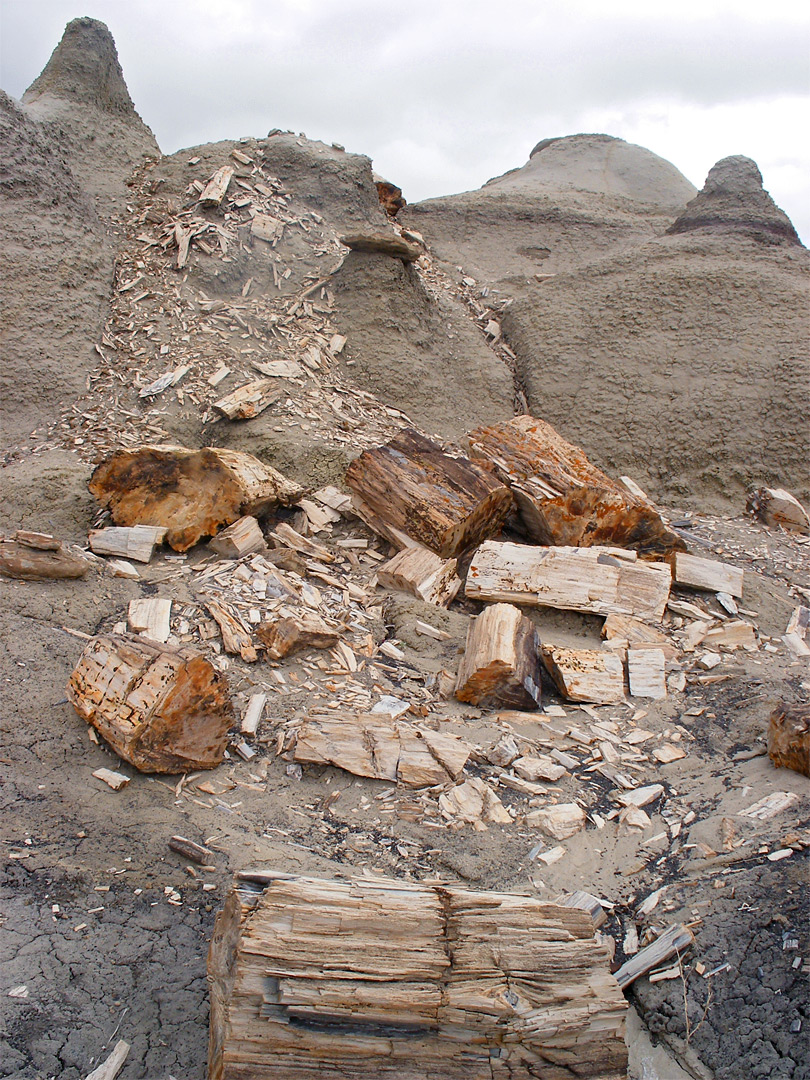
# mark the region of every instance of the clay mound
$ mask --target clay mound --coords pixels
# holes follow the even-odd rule
[[[7,446],[24,436],[37,424],[55,420],[61,404],[83,393],[94,344],[99,339],[112,280],[112,255],[103,226],[86,196],[82,193],[58,145],[37,125],[31,122],[12,99],[0,91],[0,140],[4,149],[0,171],[0,231],[3,237],[2,313],[1,336],[3,363],[0,367],[0,426]]]
[[[506,312],[502,328],[516,353],[531,412],[555,425],[567,438],[582,445],[605,471],[631,474],[653,496],[703,508],[742,507],[746,491],[761,484],[784,486],[805,497],[810,485],[810,340],[807,296],[810,262],[804,249],[784,244],[765,245],[739,232],[703,228],[654,240],[632,251],[536,286]]]
[[[519,190],[526,192],[560,194],[567,191],[587,192],[630,199],[635,202],[677,208],[683,205],[695,192],[694,186],[669,162],[643,147],[603,134],[581,134],[543,140],[534,147],[527,162],[523,167],[488,181],[480,191],[485,194],[506,190]]]
[[[438,258],[488,286],[519,295],[535,277],[565,272],[615,254],[662,234],[696,191],[673,165],[647,150],[606,135],[577,135],[540,142],[525,165],[490,181],[479,190],[410,205],[401,212],[398,219],[422,232]]]
[[[718,232],[739,232],[757,239],[801,245],[798,235],[788,216],[778,207],[763,186],[762,176],[755,162],[745,156],[732,156],[717,162],[709,172],[703,189],[687,206],[667,232],[674,234],[703,230]]]
[[[60,42],[42,72],[22,96],[23,109],[30,118],[46,125],[49,137],[63,144],[70,166],[81,186],[95,198],[98,211],[103,216],[123,210],[126,197],[126,181],[137,166],[159,155],[159,149],[152,133],[137,114],[127,89],[112,36],[104,23],[88,18],[79,18],[69,23]]]
[[[514,385],[511,372],[486,343],[464,308],[447,294],[429,292],[414,269],[386,255],[351,252],[334,280],[338,325],[349,340],[343,356],[345,378],[403,412],[426,432],[444,439],[459,440],[472,427],[513,416]]]

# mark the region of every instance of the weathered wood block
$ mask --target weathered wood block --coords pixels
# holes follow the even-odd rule
[[[542,700],[539,657],[540,641],[533,623],[511,604],[495,604],[486,608],[482,614],[471,620],[468,630],[465,652],[459,668],[455,694],[458,700],[478,705],[501,705],[519,709],[538,708]]]
[[[455,779],[464,767],[471,751],[471,746],[456,736],[420,728],[403,721],[397,721],[380,714],[359,714],[336,710],[327,714],[314,714],[304,718],[294,731],[294,760],[301,763],[331,764],[355,775],[388,780],[415,787],[443,784]]]
[[[768,737],[768,750],[769,756],[777,768],[789,768],[806,776],[810,776],[810,706],[806,705],[789,706],[781,703],[771,714],[769,722]]]
[[[658,621],[662,620],[671,586],[671,572],[668,564],[639,562],[632,551],[615,554],[618,549],[557,547],[542,547],[487,541],[474,554],[466,579],[465,592],[469,598],[572,610],[605,615],[613,613],[626,614]]]
[[[126,526],[145,524],[166,527],[166,542],[177,551],[185,551],[203,537],[215,535],[223,525],[229,525],[243,515],[260,516],[278,504],[293,505],[304,493],[302,488],[250,454],[219,448],[190,449],[174,446],[146,446],[138,449],[117,451],[96,468],[89,483],[90,490],[103,506],[108,507],[116,524]]]
[[[101,635],[90,639],[68,682],[67,695],[81,717],[94,727],[121,757],[143,772],[173,773],[212,768],[222,761],[232,717],[226,681],[201,654],[190,648],[163,645],[146,638],[124,635]]]
[[[661,555],[687,547],[681,537],[665,525],[660,515],[648,501],[634,496],[590,462],[581,448],[569,443],[548,423],[524,414],[502,423],[478,429],[468,436],[471,458],[484,464],[512,488],[526,536],[532,543],[563,546],[615,545]]]
[[[802,505],[791,493],[784,489],[763,488],[750,493],[747,502],[748,508],[770,527],[781,527],[787,530],[805,534],[810,533],[810,516]]]
[[[333,647],[340,639],[340,631],[330,626],[317,613],[302,609],[288,616],[264,621],[256,627],[256,635],[264,645],[270,658],[276,660],[308,648],[324,649]]]
[[[349,467],[345,479],[356,497],[353,501],[355,510],[372,529],[379,532],[398,547],[408,546],[408,539],[423,545],[444,558],[455,557],[482,540],[499,532],[513,502],[509,488],[487,472],[464,458],[450,457],[439,446],[408,428],[386,445],[363,452]]]
[[[90,531],[88,538],[90,548],[95,554],[120,557],[146,563],[150,561],[154,553],[155,546],[164,542],[167,528],[148,525],[136,525],[131,527],[109,527]]]
[[[256,518],[249,514],[238,519],[215,536],[209,543],[209,547],[228,558],[241,558],[246,555],[265,550],[267,546],[264,536]]]
[[[607,651],[599,650],[573,649],[554,645],[543,644],[541,651],[542,659],[547,671],[562,695],[572,701],[602,703],[611,703],[624,701],[624,670],[621,658]]]
[[[213,408],[230,420],[243,420],[252,419],[264,412],[270,405],[286,395],[286,391],[271,378],[252,381],[240,387],[213,403]]]
[[[14,541],[2,540],[0,544],[0,573],[13,578],[24,580],[75,579],[86,576],[90,568],[89,562],[84,558],[65,549],[60,545],[58,550],[38,548]]]
[[[653,699],[662,699],[667,696],[666,677],[666,658],[663,649],[644,647],[646,648],[630,648],[627,653],[627,663],[630,694],[637,697],[647,697]]]
[[[742,569],[717,561],[678,552],[674,557],[674,579],[676,584],[714,592],[723,592],[737,598],[742,598],[744,573]]]
[[[241,872],[215,924],[208,960],[210,996],[209,1080],[325,1080],[328,1076],[352,1080],[499,1080],[529,1076],[553,1080],[623,1080],[628,1066],[624,1032],[626,1003],[609,968],[608,949],[594,939],[592,918],[586,911],[504,893],[469,891],[451,886],[432,886],[382,878],[329,881],[267,871]]]
[[[405,592],[437,606],[448,607],[457,594],[462,584],[457,574],[457,559],[445,560],[421,545],[404,549],[377,569],[377,579],[380,585]]]

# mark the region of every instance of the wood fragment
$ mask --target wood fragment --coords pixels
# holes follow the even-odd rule
[[[645,697],[657,700],[667,697],[666,674],[666,658],[663,649],[649,648],[629,648],[627,654],[627,665],[630,694],[635,697]]]
[[[592,894],[579,890],[569,894],[562,894],[556,898],[554,902],[563,906],[579,908],[588,912],[593,920],[594,929],[599,929],[607,920],[607,914],[601,901]]]
[[[199,197],[200,204],[204,206],[220,206],[234,174],[233,167],[225,165],[215,172],[209,179]]]
[[[85,1080],[115,1080],[124,1064],[131,1046],[124,1040],[119,1040],[116,1044],[108,1058],[87,1076]]]
[[[251,695],[244,715],[241,722],[241,730],[242,734],[252,736],[256,734],[264,710],[268,695],[264,692],[258,692]]]
[[[660,621],[665,609],[671,584],[671,573],[668,564],[644,563],[617,557],[614,549],[555,547],[542,547],[487,541],[474,554],[466,579],[465,592],[469,598],[558,608],[607,615],[613,613],[627,614]]]
[[[676,955],[680,956],[694,941],[694,936],[688,928],[679,924],[670,927],[652,943],[641,950],[623,964],[615,974],[616,980],[623,991],[640,977],[667,960]]]
[[[277,660],[308,648],[324,649],[334,647],[340,639],[339,630],[327,624],[319,615],[312,611],[301,610],[284,617],[272,618],[261,623],[256,628],[256,635],[265,647],[270,658]]]
[[[167,598],[154,598],[135,598],[128,604],[128,621],[130,629],[134,632],[157,642],[167,642],[170,632],[170,624],[172,601]]]
[[[167,532],[167,528],[148,525],[136,525],[131,527],[110,527],[90,531],[88,539],[90,548],[95,554],[121,557],[148,564],[153,556],[155,547],[163,543]]]
[[[226,557],[240,559],[246,555],[265,550],[267,545],[257,519],[251,515],[245,515],[234,522],[220,532],[209,541],[209,547]]]
[[[370,527],[401,548],[416,541],[444,558],[455,557],[483,539],[499,531],[513,502],[508,487],[466,459],[449,457],[439,446],[410,429],[405,429],[386,445],[365,451],[349,467],[345,479],[355,496],[353,503],[355,510]]]
[[[222,398],[213,403],[212,408],[230,420],[246,420],[255,418],[287,393],[270,378],[253,381],[237,388]]]
[[[565,840],[578,832],[586,825],[586,816],[584,810],[576,803],[560,803],[555,805],[530,812],[525,818],[526,824],[540,828],[549,835],[558,840]]]
[[[723,592],[737,598],[742,598],[744,570],[725,563],[677,552],[674,557],[674,580],[676,584],[713,592]]]
[[[310,557],[325,563],[335,563],[335,555],[325,547],[312,539],[302,535],[285,522],[280,522],[270,535],[281,544]]]
[[[207,447],[195,450],[174,446],[146,446],[138,449],[117,451],[98,466],[92,476],[89,487],[102,506],[109,508],[116,524],[126,526],[142,524],[165,527],[167,544],[178,551],[185,551],[204,536],[214,536],[223,525],[229,525],[243,515],[261,516],[279,504],[291,506],[303,495],[303,489],[251,455],[222,448]]]
[[[16,541],[2,540],[0,544],[0,573],[16,579],[33,581],[55,579],[77,579],[85,576],[91,567],[87,559],[61,548],[57,550],[36,548]]]
[[[375,878],[329,881],[272,872],[242,872],[215,923],[208,964],[211,992],[209,1080],[232,1080],[249,1075],[255,1080],[384,1077],[393,1080],[489,1080],[498,1075],[563,1077],[574,1063],[578,1080],[624,1080],[628,1066],[623,1023],[627,1005],[608,969],[607,947],[595,941],[589,913],[520,896]]]
[[[130,777],[116,771],[110,770],[106,768],[100,768],[92,772],[93,776],[106,784],[115,791],[119,791],[130,783]]]
[[[28,530],[18,529],[11,538],[18,543],[37,550],[58,551],[62,548],[62,542],[53,535]]]
[[[100,635],[90,640],[68,682],[67,695],[81,717],[95,728],[120,756],[143,772],[182,772],[200,768],[213,768],[222,761],[232,715],[225,681],[202,655],[191,648],[162,645],[146,638],[124,635]]]
[[[498,796],[486,782],[478,777],[472,777],[451,788],[439,796],[439,808],[444,816],[471,824],[481,831],[485,830],[487,824],[512,824],[512,819]]]
[[[328,714],[313,714],[305,718],[295,729],[294,760],[301,763],[332,764],[355,775],[398,782],[408,786],[419,787],[445,783],[456,778],[463,768],[472,748],[458,737],[429,730],[423,730],[403,721],[396,721],[379,714],[352,713],[335,709]]]
[[[419,544],[405,549],[377,568],[377,580],[380,585],[407,593],[439,607],[448,607],[457,594],[462,584],[457,572],[457,559],[446,560]]]
[[[755,651],[759,648],[755,630],[751,624],[741,620],[730,620],[714,628],[708,630],[702,640],[708,646],[716,647],[721,646],[731,650],[741,647],[749,651]]]
[[[775,488],[763,488],[750,493],[747,502],[747,507],[770,527],[779,527],[805,535],[810,534],[810,515],[798,500],[788,490]]]
[[[187,860],[202,865],[209,865],[215,857],[215,852],[208,848],[179,835],[173,835],[168,842],[168,847],[173,851],[181,855]]]
[[[222,602],[210,598],[205,600],[205,606],[220,627],[224,649],[227,653],[240,656],[245,662],[254,662],[259,658],[249,629],[245,624],[235,608]]]
[[[768,733],[768,754],[775,767],[791,769],[810,778],[810,704],[789,705],[781,702],[770,715]]]
[[[527,415],[522,415],[505,422],[478,429],[468,436],[472,459],[484,464],[511,487],[519,510],[524,535],[531,543],[561,546],[616,546],[632,548],[648,554],[665,555],[687,547],[679,535],[667,527],[649,501],[635,497],[591,463],[581,449],[569,443],[548,423]]]
[[[532,622],[522,614],[518,608],[508,604],[493,604],[470,622],[464,655],[459,668],[455,694],[458,700],[478,705],[501,705],[519,709],[538,708],[542,700],[539,661],[539,638]]]
[[[580,702],[611,703],[624,701],[624,670],[621,658],[604,650],[573,649],[560,646],[542,644],[541,651],[543,664],[560,692],[567,700]]]

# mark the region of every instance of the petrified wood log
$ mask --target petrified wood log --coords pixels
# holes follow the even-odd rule
[[[466,459],[450,457],[440,446],[407,428],[386,445],[365,451],[350,465],[346,475],[346,483],[359,498],[353,500],[356,511],[374,531],[379,531],[400,548],[407,546],[409,539],[425,546],[445,559],[455,557],[484,539],[498,533],[512,505],[511,493],[506,485]]]
[[[775,766],[779,768],[788,768],[810,777],[810,706],[806,705],[791,706],[781,703],[772,713],[770,717],[768,735],[768,753]]]
[[[488,606],[482,614],[471,621],[468,631],[465,652],[459,668],[455,695],[458,700],[478,705],[498,705],[518,709],[537,709],[541,703],[541,688],[539,655],[540,641],[533,623],[514,605],[502,603]]]
[[[119,755],[143,772],[175,773],[215,767],[222,761],[232,717],[226,681],[201,654],[190,648],[165,645],[142,637],[110,634],[91,638],[68,682],[67,695],[81,717],[94,726]]]
[[[96,468],[89,483],[90,490],[102,505],[109,508],[116,524],[125,526],[143,524],[163,526],[167,529],[166,541],[175,550],[184,552],[204,536],[213,536],[222,525],[229,525],[245,514],[260,516],[278,504],[293,505],[304,493],[302,488],[250,454],[219,448],[188,449],[176,446],[146,446],[138,449],[117,451]]]
[[[25,580],[74,579],[85,576],[90,568],[89,561],[61,547],[57,550],[32,547],[27,544],[3,539],[0,543],[0,573],[10,577]]]
[[[608,949],[594,939],[592,918],[586,911],[504,893],[467,891],[457,887],[419,884],[383,878],[330,881],[265,871],[241,871],[216,921],[208,961],[211,998],[209,1049],[209,1080],[325,1080],[328,1076],[352,1080],[501,1080],[534,1077],[550,1080],[623,1080],[628,1067],[624,1031],[626,1003],[609,968]]]
[[[519,509],[525,535],[533,543],[566,546],[613,545],[661,555],[687,548],[680,536],[666,526],[659,514],[647,501],[635,497],[590,462],[582,450],[562,438],[556,430],[544,421],[523,415],[499,424],[478,429],[468,436],[471,457],[485,465],[510,486]]]

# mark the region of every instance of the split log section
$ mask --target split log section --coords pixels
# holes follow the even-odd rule
[[[228,731],[233,719],[225,680],[201,654],[190,648],[164,645],[142,637],[109,634],[91,638],[69,680],[66,694],[81,717],[101,734],[118,755],[143,772],[175,773],[216,767],[223,759]]]
[[[482,540],[499,532],[512,505],[512,497],[508,487],[487,472],[464,458],[450,457],[441,447],[410,429],[406,429],[386,445],[365,451],[350,465],[345,478],[347,486],[352,490],[354,510],[371,529],[399,548],[423,545],[445,559],[456,557]]]
[[[500,424],[478,429],[468,436],[471,455],[511,487],[526,538],[536,544],[567,546],[615,545],[657,555],[685,549],[686,545],[678,534],[666,526],[660,515],[648,501],[634,496],[590,462],[582,450],[564,440],[552,426],[525,414]]]
[[[557,1080],[623,1080],[628,1066],[624,1034],[626,1003],[610,970],[607,949],[595,941],[589,913],[516,895],[410,883],[382,878],[336,882],[263,871],[240,873],[215,925],[208,961],[211,992],[209,1080],[317,1079],[340,1076],[344,1080],[504,1080],[521,1076]]]
[[[533,623],[513,605],[501,603],[488,606],[482,614],[472,620],[468,630],[465,653],[459,668],[455,694],[458,700],[478,705],[501,705],[516,709],[537,709],[542,700],[539,659],[540,641]]]
[[[293,505],[304,493],[302,488],[250,454],[219,448],[188,449],[176,446],[146,446],[135,450],[117,451],[96,468],[89,483],[90,490],[103,506],[109,508],[115,523],[122,526],[151,525],[166,527],[166,541],[175,551],[186,551],[204,536],[214,536],[221,526],[233,523],[242,515],[261,516],[277,505]]]

